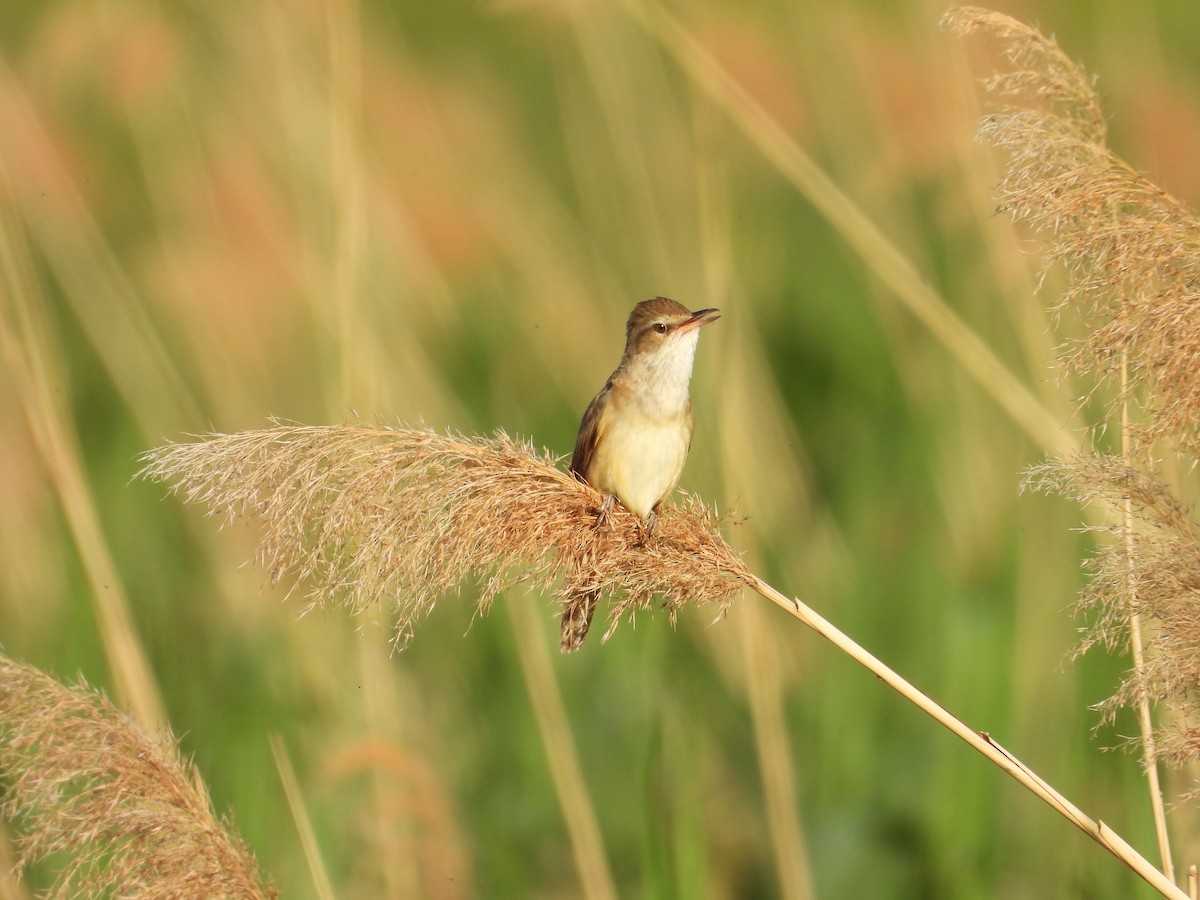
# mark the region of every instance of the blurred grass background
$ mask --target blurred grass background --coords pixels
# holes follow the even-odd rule
[[[1150,854],[1152,826],[1135,757],[1102,751],[1137,731],[1131,718],[1093,736],[1094,712],[1127,663],[1098,654],[1067,664],[1077,625],[1069,615],[1087,545],[1065,500],[1017,494],[1021,470],[1047,451],[1016,424],[946,346],[898,301],[894,283],[831,223],[624,5],[572,0],[418,3],[257,0],[240,4],[41,1],[0,6],[0,221],[10,253],[2,309],[6,368],[0,389],[0,645],[12,657],[111,689],[115,650],[98,615],[97,593],[123,595],[171,727],[286,897],[316,896],[268,740],[276,734],[289,756],[338,897],[571,897],[583,892],[546,757],[573,749],[539,728],[523,666],[557,645],[555,615],[541,596],[508,596],[513,613],[474,617],[471,596],[445,598],[405,653],[389,657],[386,622],[310,614],[252,565],[253,528],[225,529],[132,477],[141,450],[187,434],[261,427],[270,415],[310,423],[385,419],[481,433],[500,427],[569,454],[581,411],[618,359],[627,309],[655,293],[725,312],[701,343],[693,391],[698,427],[683,486],[746,516],[726,536],[771,583],[798,594],[974,727],[988,731],[1062,791]],[[1082,836],[801,627],[749,595],[721,623],[685,611],[675,632],[660,615],[539,670],[560,690],[613,880],[621,897],[1133,897],[1152,893]],[[672,7],[688,36],[734,78],[1066,427],[1084,427],[1071,402],[1084,388],[1055,381],[1045,294],[1035,300],[1036,246],[990,210],[995,159],[971,141],[979,111],[975,80],[994,60],[985,42],[967,47],[936,30],[941,4],[692,2]],[[1200,17],[1189,2],[1087,3],[995,4],[1039,26],[1100,78],[1118,151],[1188,203],[1200,199]],[[1184,810],[1174,816],[1181,864],[1200,855],[1193,824]],[[113,578],[97,586],[92,560],[108,557]]]

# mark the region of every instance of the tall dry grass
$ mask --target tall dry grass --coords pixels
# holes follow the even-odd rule
[[[969,83],[927,4],[771,4],[677,8],[676,33],[744,92],[715,92],[660,28],[647,30],[614,4],[507,4],[437,7],[295,2],[196,9],[63,3],[3,20],[0,153],[19,176],[9,209],[29,233],[51,347],[63,357],[63,425],[81,448],[84,497],[97,510],[171,720],[287,894],[313,890],[287,808],[298,790],[334,885],[343,896],[412,896],[448,869],[487,894],[585,891],[569,831],[592,832],[619,892],[730,894],[756,884],[794,897],[857,892],[866,865],[878,896],[1043,891],[1049,883],[1122,898],[1133,889],[1018,792],[996,790],[988,773],[771,611],[734,603],[724,625],[681,608],[678,629],[623,627],[581,659],[540,669],[527,651],[554,628],[528,596],[519,626],[495,616],[466,629],[471,607],[439,604],[406,654],[388,657],[387,643],[261,597],[253,528],[210,529],[130,478],[137,451],[181,434],[259,428],[268,413],[323,423],[363,414],[487,433],[497,424],[566,450],[582,404],[616,359],[619,320],[632,300],[667,290],[737,311],[695,375],[698,430],[684,484],[750,515],[731,539],[755,570],[798,588],[909,676],[1034,759],[1041,771],[1117,819],[1124,807],[1121,766],[1088,750],[1083,703],[1108,672],[1093,659],[1061,672],[1061,600],[1072,586],[1074,546],[1052,501],[1012,495],[1012,475],[1031,453],[1021,430],[1057,441],[1062,419],[1025,403],[1054,401],[1040,381],[1043,333],[1025,297],[1026,266],[1002,220],[979,217],[991,176],[965,144]],[[0,523],[0,590],[6,646],[104,682],[102,646],[11,381],[0,378],[0,488],[14,512]],[[1144,62],[1127,38],[1138,11],[1079,25],[1063,6],[1042,7],[1059,33],[1106,48],[1105,69]],[[282,733],[295,767],[295,791],[284,792],[262,737],[266,724]],[[328,762],[380,745],[355,777],[329,783]],[[795,146],[836,191],[822,194],[795,164]],[[458,828],[430,825],[427,797],[435,796]],[[420,789],[390,758],[425,762]],[[438,861],[421,850],[427,829],[446,836]],[[920,764],[895,778],[898,749]],[[1023,585],[1010,622],[1011,583]]]
[[[1184,470],[1195,466],[1200,415],[1200,316],[1196,302],[1200,276],[1200,216],[1113,152],[1094,80],[1063,53],[1054,41],[1008,16],[976,8],[950,10],[942,23],[957,34],[982,33],[999,41],[1010,68],[987,79],[986,88],[1004,103],[981,122],[979,138],[1004,152],[1004,173],[998,188],[998,209],[1043,237],[1045,265],[1064,269],[1068,283],[1055,312],[1072,315],[1074,336],[1064,342],[1062,360],[1066,371],[1087,381],[1106,404],[1107,415],[1088,450],[1033,469],[1027,482],[1099,508],[1103,522],[1092,527],[1108,536],[1088,565],[1093,575],[1078,604],[1091,623],[1079,653],[1098,643],[1131,656],[1131,668],[1111,699],[1099,705],[1109,721],[1121,707],[1137,710],[1163,872],[1174,881],[1174,867],[1158,770],[1160,758],[1179,766],[1199,759],[1197,686],[1200,681],[1200,610],[1193,587],[1200,582],[1200,533],[1179,485],[1166,481],[1160,457],[1166,453]],[[1120,435],[1118,452],[1102,439],[1105,426]]]
[[[215,815],[201,779],[180,756],[173,739],[152,735],[101,695],[82,685],[69,689],[34,668],[0,657],[0,778],[5,783],[0,812],[16,833],[18,871],[43,862],[57,872],[47,896],[62,898],[109,896],[266,898],[278,896],[239,837]]]

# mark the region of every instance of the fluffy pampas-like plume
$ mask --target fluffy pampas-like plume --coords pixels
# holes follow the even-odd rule
[[[1100,642],[1112,651],[1123,651],[1128,643],[1128,618],[1133,613],[1157,625],[1146,639],[1143,668],[1132,672],[1113,696],[1098,706],[1109,720],[1119,708],[1136,706],[1145,697],[1170,707],[1175,713],[1155,735],[1158,756],[1178,766],[1200,757],[1200,696],[1200,585],[1200,532],[1190,510],[1166,485],[1151,474],[1125,465],[1118,457],[1085,455],[1033,468],[1028,474],[1027,485],[1075,497],[1082,503],[1116,509],[1128,502],[1130,517],[1112,519],[1092,528],[1108,534],[1114,539],[1102,541],[1087,565],[1091,577],[1079,600],[1079,608],[1091,615],[1091,624],[1077,654]]]
[[[1070,279],[1059,309],[1074,309],[1087,326],[1087,333],[1065,348],[1062,360],[1071,371],[1091,377],[1125,375],[1114,399],[1139,401],[1146,415],[1132,434],[1143,447],[1164,439],[1195,459],[1200,453],[1200,219],[1193,211],[1120,158],[1106,143],[1107,128],[1092,79],[1069,59],[1052,39],[1003,14],[975,8],[954,8],[943,17],[942,26],[957,34],[982,33],[1000,40],[1011,68],[986,80],[987,90],[1009,102],[982,120],[978,138],[999,148],[1007,155],[998,190],[998,210],[1032,227],[1045,242],[1043,253],[1047,265],[1061,264]]]
[[[206,436],[197,442],[169,444],[146,453],[144,476],[175,484],[188,500],[204,503],[214,515],[257,517],[264,526],[258,557],[275,579],[290,571],[307,587],[313,606],[341,602],[357,613],[382,600],[394,604],[397,646],[410,641],[414,624],[442,594],[478,578],[480,607],[485,609],[500,591],[524,582],[556,594],[562,605],[590,591],[612,599],[605,639],[623,618],[661,602],[672,616],[686,602],[713,603],[722,612],[750,573],[719,535],[713,515],[696,499],[687,497],[681,506],[666,505],[652,538],[644,539],[638,518],[621,510],[597,525],[600,495],[559,468],[555,459],[501,433],[490,439],[447,436],[426,430],[353,426],[277,426],[262,430]]]
[[[172,740],[153,738],[101,696],[85,687],[67,688],[38,670],[0,657],[0,814],[16,830],[21,869],[43,860],[58,871],[50,897],[201,897],[256,898],[276,897],[275,890],[266,884],[247,848],[217,820],[200,779],[179,756]]]
[[[1105,518],[1095,529],[1109,534],[1090,563],[1093,578],[1080,599],[1080,609],[1095,615],[1080,652],[1100,642],[1112,649],[1131,647],[1134,665],[1125,681],[1101,707],[1108,716],[1121,706],[1140,708],[1145,763],[1156,795],[1154,765],[1160,756],[1176,763],[1200,759],[1200,699],[1200,532],[1189,508],[1157,473],[1152,458],[1172,451],[1185,471],[1200,457],[1200,217],[1123,160],[1107,144],[1105,121],[1092,79],[1065,56],[1053,40],[1000,13],[960,7],[945,14],[943,26],[958,34],[981,33],[999,40],[1011,68],[985,82],[1006,104],[982,120],[978,136],[1006,153],[999,191],[999,210],[1028,225],[1045,241],[1046,265],[1060,264],[1069,281],[1058,309],[1076,313],[1083,334],[1063,348],[1066,369],[1108,392],[1113,423],[1120,422],[1121,450],[1115,457],[1097,449],[1032,469],[1026,483],[1093,503]],[[1170,710],[1159,729],[1151,729],[1150,701]]]

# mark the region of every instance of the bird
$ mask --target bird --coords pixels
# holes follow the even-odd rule
[[[689,392],[700,328],[720,318],[718,308],[690,311],[684,304],[662,296],[638,302],[627,319],[625,348],[619,364],[584,411],[570,464],[570,473],[604,495],[596,523],[600,526],[618,502],[641,519],[644,541],[654,533],[659,505],[677,486],[691,443],[695,423]],[[587,635],[599,595],[593,590],[569,597],[561,621],[561,647],[564,653],[577,649]]]

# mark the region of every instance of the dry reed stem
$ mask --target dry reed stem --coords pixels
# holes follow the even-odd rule
[[[615,900],[619,896],[605,849],[602,832],[588,793],[582,766],[570,728],[566,708],[556,679],[551,655],[541,636],[534,609],[529,603],[518,600],[505,603],[526,687],[534,712],[555,791],[570,838],[573,856],[582,894],[588,900]]]
[[[1135,681],[1139,684],[1136,701],[1142,747],[1142,761],[1150,794],[1156,834],[1164,873],[1170,880],[1175,881],[1174,863],[1170,847],[1170,838],[1167,824],[1165,803],[1160,780],[1159,755],[1150,698],[1144,687],[1146,667],[1145,646],[1141,616],[1136,607],[1139,585],[1128,573],[1124,587],[1133,607],[1127,617]],[[1121,437],[1122,463],[1128,467],[1131,463],[1131,448],[1130,405],[1127,399],[1121,406]],[[1124,498],[1122,505],[1122,526],[1125,531],[1124,550],[1127,558],[1132,556],[1133,507],[1131,498]],[[1121,369],[1122,394],[1128,397],[1128,351],[1123,349]]]
[[[1063,53],[1055,42],[1016,20],[987,10],[964,8],[947,11],[942,25],[959,35],[982,32],[999,40],[1011,68],[986,80],[987,89],[1010,103],[982,120],[978,137],[1008,154],[999,189],[999,208],[1044,236],[1046,265],[1062,264],[1069,284],[1058,308],[1075,310],[1086,327],[1085,335],[1064,349],[1065,368],[1114,386],[1112,411],[1120,416],[1122,459],[1083,454],[1034,470],[1026,483],[1106,503],[1113,521],[1099,527],[1118,539],[1100,550],[1079,608],[1101,610],[1079,652],[1101,640],[1111,648],[1128,643],[1134,667],[1113,698],[1101,705],[1109,719],[1121,705],[1136,708],[1141,729],[1141,743],[1163,871],[1173,881],[1174,870],[1157,765],[1164,750],[1177,764],[1188,741],[1182,730],[1200,708],[1188,695],[1200,676],[1200,648],[1193,622],[1200,606],[1180,589],[1199,550],[1189,515],[1152,473],[1135,471],[1133,458],[1147,458],[1160,440],[1194,458],[1200,446],[1200,331],[1200,312],[1195,301],[1200,281],[1200,218],[1128,165],[1107,147],[1105,120],[1090,78]],[[1150,703],[1163,700],[1178,713],[1164,731],[1154,729]],[[1155,619],[1150,639],[1144,638],[1143,617]],[[1145,422],[1135,429],[1131,417],[1135,405]],[[1193,758],[1200,747],[1191,741]]]
[[[53,484],[89,582],[90,598],[118,698],[148,728],[167,727],[158,688],[133,618],[87,478],[76,431],[64,403],[63,378],[42,312],[45,308],[22,227],[8,212],[16,206],[10,197],[11,181],[4,160],[0,157],[0,360],[4,361],[40,455]]]
[[[978,732],[972,729],[798,599],[788,597],[755,576],[748,585],[759,594],[777,605],[815,631],[906,699],[997,765],[1027,789],[1108,851],[1166,897],[1185,900],[1187,896],[1166,876],[1102,821],[1092,819],[1012,754],[991,738],[987,732]]]
[[[19,176],[7,175],[6,200],[19,215],[54,279],[128,408],[144,432],[204,420],[204,404],[197,402],[194,384],[188,385],[177,357],[167,346],[147,309],[148,305],[121,266],[118,253],[84,197],[89,191],[79,184],[73,169],[65,164],[54,126],[46,121],[6,59],[0,58],[0,98],[5,108],[5,142],[0,147],[0,169],[7,168]],[[23,159],[36,159],[44,177],[30,178],[19,171]]]
[[[278,424],[272,428],[167,445],[145,454],[143,476],[173,483],[187,497],[228,518],[253,515],[264,522],[258,557],[274,579],[293,572],[307,587],[312,607],[338,602],[359,614],[384,597],[394,602],[396,646],[409,642],[415,624],[443,594],[476,579],[481,611],[501,591],[522,583],[556,594],[561,605],[589,590],[612,599],[605,640],[623,618],[662,604],[672,616],[686,602],[712,603],[722,612],[750,573],[719,535],[715,518],[698,499],[686,496],[681,506],[666,505],[652,539],[643,540],[639,519],[619,509],[598,528],[599,494],[558,468],[553,457],[500,433],[491,439],[445,436],[426,430],[356,426],[310,427]]]
[[[10,835],[6,825],[0,828],[0,900],[32,900],[33,895],[22,882],[16,868],[17,863],[15,854],[11,845]]]
[[[972,328],[965,323],[906,256],[752,96],[738,84],[670,12],[652,0],[622,0],[626,11],[655,38],[698,88],[725,114],[782,174],[815,207],[909,311],[1033,441],[1048,450],[1068,452],[1077,448],[1077,440]]]
[[[276,767],[301,844],[314,892],[319,900],[335,900],[336,894],[323,859],[312,823],[289,755],[282,739],[277,733],[271,733],[269,741]]]
[[[0,778],[5,786],[0,813],[17,828],[20,868],[45,859],[60,867],[49,897],[62,898],[105,896],[183,898],[202,897],[257,898],[276,896],[242,842],[217,820],[199,776],[180,758],[172,740],[153,737],[101,695],[82,686],[69,689],[37,670],[0,656]]]
[[[777,656],[771,650],[772,642],[766,639],[767,617],[760,609],[749,605],[741,613],[743,651],[747,669],[747,689],[764,798],[779,886],[779,896],[785,900],[811,900],[815,893],[802,822],[796,814],[796,757],[787,738],[784,694]]]

